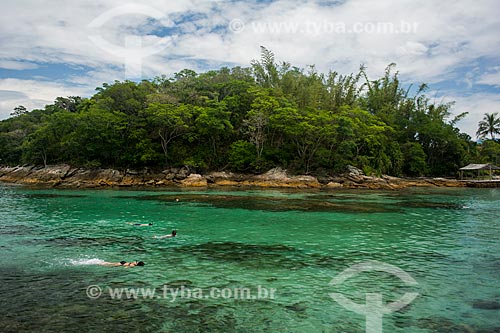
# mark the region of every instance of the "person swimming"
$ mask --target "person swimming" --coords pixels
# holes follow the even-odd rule
[[[106,266],[120,267],[118,266],[128,267],[143,266],[145,265],[143,261],[136,261],[132,262],[120,261],[119,263],[105,262],[99,263],[99,265]]]
[[[177,230],[173,230],[171,234],[166,235],[162,236],[154,236],[152,237],[158,239],[171,238],[176,237],[177,232],[175,231]]]
[[[147,226],[151,226],[154,224],[152,223],[133,223],[129,222],[126,224],[130,224],[130,225],[143,227]]]

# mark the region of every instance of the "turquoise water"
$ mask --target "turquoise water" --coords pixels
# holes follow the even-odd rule
[[[420,295],[408,306],[383,318],[383,332],[500,332],[500,310],[482,308],[477,303],[500,301],[500,191],[496,189],[434,189],[381,192],[367,191],[302,192],[278,191],[204,191],[44,190],[0,185],[0,298],[0,332],[345,332],[365,332],[365,317],[343,308],[330,297],[329,293],[342,293],[357,303],[364,304],[366,292],[382,294],[384,302],[397,301],[405,292],[416,292]],[[413,277],[419,285],[409,286],[396,277],[384,272],[363,272],[339,285],[329,285],[332,279],[350,266],[372,260],[399,267]],[[238,299],[206,296],[214,288],[220,291],[247,287],[255,297],[258,290],[275,290],[274,298]],[[157,288],[155,296],[117,299],[110,296],[107,288]],[[162,293],[164,284],[176,290],[202,291],[203,297],[172,298]],[[101,261],[117,262],[143,260],[145,267],[124,268],[96,265]],[[95,300],[87,297],[86,291],[89,285],[98,285],[104,293]],[[169,234],[174,229],[178,230],[178,238],[156,239],[152,237]],[[137,227],[126,223],[155,223],[150,227]]]

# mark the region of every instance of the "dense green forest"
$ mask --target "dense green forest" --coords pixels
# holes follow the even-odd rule
[[[64,163],[82,167],[157,168],[188,166],[201,172],[211,170],[228,170],[242,172],[261,172],[278,165],[296,173],[324,175],[342,172],[348,164],[359,167],[368,174],[382,174],[414,176],[427,175],[454,176],[458,168],[470,162],[498,162],[500,144],[491,139],[479,146],[467,135],[460,132],[456,125],[465,114],[450,119],[451,104],[436,103],[425,95],[426,85],[403,87],[393,64],[387,66],[384,76],[373,81],[368,78],[362,66],[357,74],[343,75],[333,71],[326,74],[318,73],[313,65],[303,70],[286,63],[277,64],[273,53],[263,47],[261,58],[252,62],[249,68],[224,68],[200,74],[186,68],[170,78],[163,76],[137,83],[129,81],[105,84],[90,98],[60,97],[43,109],[29,111],[21,106],[17,107],[10,118],[0,122],[0,165],[31,164],[42,165]]]

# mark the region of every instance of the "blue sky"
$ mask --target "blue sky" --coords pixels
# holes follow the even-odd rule
[[[387,65],[394,62],[405,84],[426,82],[430,87],[427,94],[438,101],[456,101],[453,113],[469,112],[469,116],[458,124],[461,129],[473,137],[482,114],[500,111],[500,3],[493,0],[445,0],[441,1],[419,0],[346,0],[342,1],[312,0],[281,1],[263,0],[240,1],[228,0],[127,1],[109,0],[44,1],[20,0],[2,4],[0,27],[0,119],[7,118],[15,106],[24,105],[29,109],[42,107],[60,96],[90,96],[101,83],[117,80],[149,78],[163,74],[168,76],[185,68],[201,71],[228,66],[248,66],[251,60],[259,58],[260,46],[264,45],[275,53],[278,61],[287,61],[300,68],[313,64],[322,72],[333,70],[345,74],[357,71],[361,63],[366,65],[371,79],[381,75]]]

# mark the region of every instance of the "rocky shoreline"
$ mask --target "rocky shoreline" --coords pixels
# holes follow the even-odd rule
[[[66,188],[134,187],[239,187],[309,189],[400,189],[410,187],[462,187],[469,186],[468,183],[453,179],[435,178],[418,178],[412,179],[387,176],[378,177],[366,176],[358,168],[350,167],[346,173],[337,177],[315,177],[307,175],[290,176],[285,169],[278,168],[272,169],[261,175],[240,174],[228,172],[210,172],[203,175],[191,172],[188,168],[174,168],[156,172],[147,169],[139,171],[135,170],[93,169],[76,168],[68,165],[54,165],[45,167],[26,166],[8,167],[0,167],[0,182],[36,186]]]

